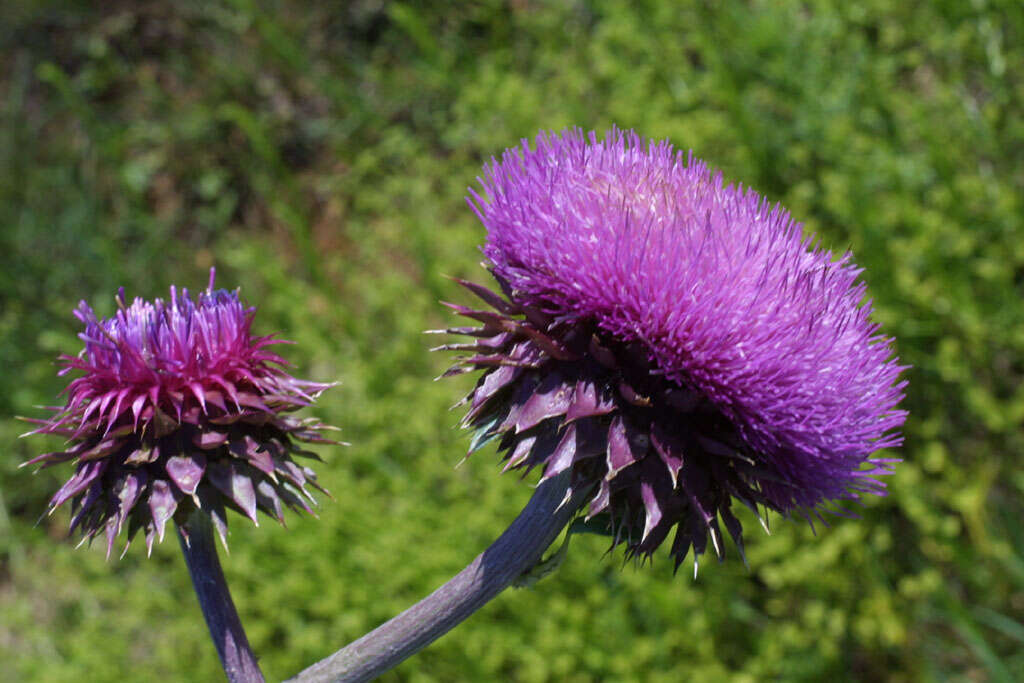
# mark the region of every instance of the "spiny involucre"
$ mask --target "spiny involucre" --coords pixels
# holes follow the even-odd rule
[[[890,342],[870,319],[871,307],[850,254],[837,257],[815,245],[785,210],[742,186],[728,185],[703,162],[670,146],[614,129],[603,138],[577,130],[541,135],[486,165],[481,193],[471,190],[470,204],[488,231],[484,254],[504,297],[464,282],[495,310],[477,311],[454,305],[456,311],[485,325],[448,331],[478,337],[476,343],[445,346],[473,352],[451,371],[485,370],[472,394],[465,423],[477,429],[475,444],[498,437],[509,467],[543,465],[545,479],[572,467],[574,487],[592,488],[588,515],[608,515],[617,542],[626,542],[628,553],[649,556],[676,526],[672,552],[678,566],[692,545],[696,560],[710,538],[721,556],[720,517],[742,551],[741,526],[729,508],[733,498],[756,510],[759,504],[781,512],[814,513],[832,501],[857,498],[860,493],[884,494],[884,484],[872,477],[889,472],[889,460],[872,457],[876,451],[902,443],[898,431],[907,413],[898,409],[905,385]]]
[[[79,371],[66,389],[67,402],[48,420],[31,420],[41,426],[29,434],[56,434],[68,438],[67,450],[39,455],[25,464],[47,467],[71,460],[76,472],[50,500],[49,512],[71,500],[72,530],[79,529],[86,541],[105,531],[108,556],[119,533],[127,525],[127,546],[138,531],[143,529],[149,550],[173,517],[182,520],[197,507],[209,512],[223,541],[226,537],[225,507],[234,509],[256,522],[257,508],[283,522],[283,506],[310,512],[314,500],[305,485],[321,490],[312,469],[297,464],[291,456],[318,457],[298,447],[297,442],[336,443],[321,435],[329,427],[312,418],[300,420],[285,414],[311,404],[330,385],[295,379],[282,368],[288,363],[267,347],[284,342],[268,336],[254,336],[251,331],[255,308],[246,308],[235,291],[213,290],[214,272],[211,268],[209,287],[193,300],[187,289],[170,288],[170,301],[136,299],[129,306],[121,289],[115,316],[100,320],[83,300],[74,314],[86,327],[79,336],[86,344],[78,356],[62,356],[62,374]]]

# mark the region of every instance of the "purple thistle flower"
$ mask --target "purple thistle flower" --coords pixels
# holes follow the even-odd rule
[[[236,291],[214,290],[214,269],[208,287],[193,300],[187,289],[170,288],[170,302],[136,300],[129,306],[121,289],[116,299],[119,311],[111,318],[100,320],[83,300],[74,314],[86,327],[79,336],[86,345],[77,357],[63,355],[61,373],[82,372],[66,387],[67,402],[48,420],[29,420],[42,426],[28,434],[57,434],[68,438],[67,450],[41,455],[23,464],[48,467],[70,460],[76,464],[75,473],[50,500],[48,512],[71,500],[73,532],[77,527],[86,541],[105,531],[108,557],[119,532],[127,525],[127,548],[137,531],[144,530],[148,549],[163,536],[168,520],[184,520],[196,507],[208,511],[226,546],[226,506],[257,522],[256,511],[261,510],[283,523],[283,506],[312,513],[315,502],[305,485],[323,492],[312,469],[298,465],[291,456],[319,457],[298,447],[297,442],[334,443],[320,433],[331,428],[313,419],[298,420],[285,414],[311,404],[317,396],[332,385],[297,380],[282,369],[288,362],[267,348],[285,341],[250,333],[255,308],[245,308]]]
[[[906,383],[890,342],[870,320],[871,306],[850,253],[837,258],[813,244],[785,210],[744,187],[724,184],[721,174],[669,145],[613,129],[603,140],[578,130],[539,135],[532,150],[527,140],[485,167],[481,195],[471,189],[470,205],[487,229],[486,257],[505,296],[462,282],[495,310],[453,309],[484,324],[447,330],[479,338],[473,343],[440,347],[470,351],[446,375],[482,368],[464,423],[478,430],[471,451],[494,437],[510,469],[543,465],[545,479],[572,467],[573,488],[592,488],[587,517],[601,515],[629,555],[649,557],[676,527],[672,551],[677,567],[693,546],[695,562],[710,539],[721,558],[720,518],[742,552],[741,525],[729,507],[735,498],[759,514],[758,506],[808,517],[831,502],[884,492],[884,484],[872,477],[889,473],[890,460],[872,457],[877,450],[900,445],[905,412],[898,409]]]

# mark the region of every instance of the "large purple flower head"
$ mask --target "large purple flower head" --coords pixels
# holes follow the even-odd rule
[[[872,457],[877,450],[897,445],[905,413],[897,408],[905,386],[889,340],[880,334],[850,254],[839,257],[814,245],[785,210],[742,186],[726,185],[705,163],[662,142],[648,142],[632,132],[610,131],[603,139],[574,130],[525,141],[485,167],[481,194],[471,190],[470,204],[488,231],[484,253],[504,296],[464,282],[495,310],[454,309],[484,325],[448,330],[477,337],[476,343],[446,346],[473,352],[450,371],[485,370],[471,395],[465,423],[478,431],[474,446],[496,437],[510,468],[542,466],[545,479],[571,468],[573,487],[591,489],[588,516],[601,515],[630,555],[648,556],[676,529],[671,551],[678,566],[692,546],[696,562],[711,537],[717,555],[723,554],[719,518],[742,551],[741,525],[730,509],[734,498],[759,513],[759,507],[807,516],[832,502],[885,491],[874,475],[887,474],[889,461]]]
[[[67,401],[50,420],[32,420],[42,425],[30,434],[59,434],[69,439],[67,450],[44,454],[24,464],[47,467],[70,460],[76,464],[75,473],[50,500],[50,511],[71,500],[73,529],[79,529],[86,541],[105,531],[108,556],[119,533],[127,525],[128,544],[141,528],[150,551],[155,538],[162,540],[167,522],[173,518],[181,520],[197,507],[209,512],[224,542],[226,535],[225,507],[234,509],[256,522],[257,508],[283,522],[283,506],[309,511],[315,502],[305,486],[321,489],[311,468],[298,465],[291,456],[317,457],[296,442],[334,443],[320,433],[329,428],[315,419],[298,420],[286,414],[306,406],[331,385],[298,380],[283,369],[287,362],[267,348],[282,341],[250,332],[255,309],[246,308],[235,291],[215,290],[213,269],[208,288],[193,300],[187,289],[170,289],[170,302],[136,300],[128,306],[122,289],[117,298],[118,310],[112,318],[100,320],[83,300],[74,314],[86,326],[80,337],[86,345],[77,357],[62,356],[62,374],[81,371],[66,388]]]

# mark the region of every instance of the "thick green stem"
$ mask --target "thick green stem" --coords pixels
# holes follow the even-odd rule
[[[586,496],[587,491],[570,492],[569,484],[570,472],[567,471],[540,484],[528,504],[508,529],[467,567],[429,596],[371,632],[302,672],[291,681],[298,683],[311,683],[368,681],[395,666],[439,638],[496,596],[518,577],[532,568],[574,515]]]
[[[208,514],[202,511],[196,511],[189,517],[188,521],[177,529],[181,548],[204,616],[228,680],[232,683],[263,683],[265,680],[249,644],[229,591],[217,554],[211,521]]]

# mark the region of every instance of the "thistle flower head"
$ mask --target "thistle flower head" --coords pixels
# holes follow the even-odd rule
[[[287,362],[268,348],[283,341],[250,332],[255,309],[245,307],[236,292],[214,289],[214,272],[211,268],[210,285],[193,300],[187,289],[170,288],[170,301],[136,299],[129,306],[121,289],[115,316],[100,320],[83,300],[74,314],[86,327],[79,336],[86,344],[78,356],[62,356],[62,373],[79,372],[66,388],[66,403],[48,420],[31,420],[41,425],[29,434],[56,434],[68,438],[67,450],[40,455],[24,464],[47,467],[71,460],[76,472],[49,501],[49,512],[71,500],[72,530],[79,529],[85,541],[105,532],[108,556],[120,531],[127,526],[128,544],[139,530],[144,530],[148,549],[164,535],[166,522],[198,508],[208,511],[226,543],[225,508],[231,508],[254,520],[258,508],[283,522],[283,506],[313,512],[307,484],[323,492],[312,469],[298,465],[291,456],[317,457],[296,442],[336,443],[321,435],[328,427],[314,419],[298,420],[286,414],[308,405],[330,385],[295,379],[283,369]]]
[[[732,501],[806,516],[834,501],[885,492],[875,475],[887,473],[889,461],[872,456],[877,450],[897,445],[905,413],[897,408],[905,386],[889,340],[872,321],[859,269],[847,254],[838,257],[815,246],[783,208],[740,186],[728,185],[701,160],[628,132],[613,130],[602,139],[575,130],[538,136],[532,149],[528,140],[485,167],[481,193],[471,190],[470,204],[487,229],[486,257],[503,295],[464,282],[494,310],[454,309],[484,325],[448,330],[477,337],[476,343],[443,347],[472,351],[449,372],[485,371],[471,395],[465,423],[479,431],[474,445],[496,437],[510,468],[543,465],[545,478],[572,467],[574,486],[592,489],[588,516],[601,515],[630,554],[648,556],[676,529],[671,551],[678,565],[692,546],[696,560],[710,539],[721,557],[720,519],[742,551],[741,525],[731,510]]]

